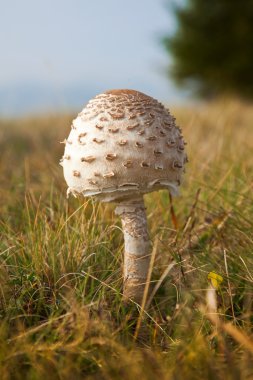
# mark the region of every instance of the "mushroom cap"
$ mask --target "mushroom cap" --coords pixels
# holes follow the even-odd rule
[[[84,196],[93,196],[105,202],[119,201],[161,189],[168,189],[173,194],[177,194],[187,157],[184,148],[184,143],[180,128],[176,126],[175,119],[163,105],[153,98],[135,90],[120,89],[107,91],[91,99],[72,124],[69,136],[65,143],[65,152],[60,164],[63,166],[65,179],[69,187],[67,192],[75,195],[80,193]]]

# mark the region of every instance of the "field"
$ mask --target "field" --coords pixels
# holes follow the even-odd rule
[[[14,120],[1,120],[0,125],[0,181],[1,185],[0,206],[1,210],[0,233],[0,368],[1,380],[32,379],[68,380],[91,379],[154,380],[253,379],[253,129],[253,111],[250,105],[228,100],[196,107],[171,108],[186,138],[189,160],[180,196],[171,201],[166,191],[149,194],[145,199],[153,250],[154,264],[151,282],[153,293],[148,299],[149,306],[144,312],[137,304],[125,305],[121,298],[122,280],[123,238],[119,219],[114,213],[114,205],[97,203],[92,200],[66,198],[66,186],[59,163],[64,147],[59,143],[67,136],[72,116],[53,116]],[[213,277],[211,287],[210,271]]]

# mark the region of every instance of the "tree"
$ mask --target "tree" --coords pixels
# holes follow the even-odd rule
[[[170,55],[172,55],[173,61],[169,71],[178,84],[182,86],[193,84],[196,91],[199,95],[203,95],[210,96],[220,94],[232,93],[244,97],[253,99],[253,0],[188,0],[185,6],[175,7],[175,13],[178,24],[177,30],[174,35],[166,37],[163,40],[165,46]]]

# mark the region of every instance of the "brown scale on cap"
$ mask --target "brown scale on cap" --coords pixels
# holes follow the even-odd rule
[[[115,120],[122,119],[124,118],[124,114],[122,113],[110,113],[109,111],[109,115],[113,118],[111,119],[117,119]]]
[[[127,161],[123,163],[123,166],[127,168],[132,168],[133,166],[133,162],[131,160],[127,160]]]
[[[74,171],[72,172],[74,177],[80,177],[81,175],[82,174],[78,171],[76,170],[72,170]]]
[[[106,178],[110,178],[115,176],[115,173],[112,171],[104,174],[103,173],[103,177]]]
[[[121,139],[123,140],[121,140],[117,143],[121,146],[123,146],[127,144],[127,140]]]
[[[82,145],[85,145],[85,142],[81,139],[84,137],[85,137],[87,133],[86,132],[84,133],[80,133],[78,136],[78,143]]]
[[[155,136],[149,136],[145,139],[150,141],[154,141],[158,138]]]
[[[175,161],[174,160],[172,167],[173,165],[173,168],[179,169],[183,168],[183,166],[181,162]]]
[[[105,140],[104,139],[94,138],[93,137],[93,141],[99,144],[103,143]]]
[[[152,125],[154,121],[155,120],[148,120],[143,123],[147,126],[148,126]]]
[[[184,143],[179,129],[176,125],[174,119],[161,103],[149,96],[137,91],[125,89],[121,90],[110,90],[93,98],[73,123],[78,130],[72,129],[68,141],[65,150],[65,154],[71,156],[71,160],[65,160],[61,163],[64,168],[64,174],[71,191],[89,195],[93,194],[105,201],[111,201],[128,197],[134,194],[143,194],[154,190],[152,184],[156,182],[155,189],[156,191],[160,182],[160,188],[167,188],[172,192],[176,192],[178,185],[178,176],[182,175],[184,165],[187,159],[184,149]],[[96,190],[94,185],[91,189],[89,180],[93,177],[95,173],[101,173],[99,186]],[[73,170],[80,172],[80,176],[73,176]],[[131,183],[137,186],[132,186],[127,189],[126,183]],[[124,183],[124,191],[120,189]]]
[[[87,156],[85,157],[81,157],[81,162],[86,162],[90,163],[96,159],[94,156]]]
[[[99,182],[92,180],[94,179],[88,179],[89,184],[93,185],[97,185],[98,183]]]
[[[132,130],[138,127],[139,125],[139,123],[135,123],[137,124],[129,125],[127,126],[127,130]]]
[[[119,128],[115,127],[109,127],[108,130],[109,132],[116,133],[119,131]]]
[[[155,148],[154,153],[156,156],[164,154],[163,153],[163,151],[159,150],[160,149],[156,149]]]
[[[112,160],[116,159],[117,155],[118,154],[112,153],[110,153],[106,155],[106,159],[108,160]]]
[[[174,147],[176,143],[175,140],[171,140],[167,141],[167,146],[171,148],[172,147]]]

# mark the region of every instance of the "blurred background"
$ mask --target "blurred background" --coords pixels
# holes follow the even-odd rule
[[[131,88],[140,90],[162,100],[178,102],[185,96],[185,92],[177,90],[172,82],[166,78],[166,70],[168,63],[168,57],[160,39],[166,34],[175,30],[176,22],[171,6],[164,0],[130,0],[126,1],[110,0],[105,1],[97,0],[53,0],[36,1],[30,0],[15,0],[5,1],[1,0],[0,25],[1,64],[0,77],[0,116],[17,116],[36,113],[71,111],[80,109],[88,99],[100,92],[112,88]],[[183,3],[178,0],[175,4]]]
[[[0,22],[1,67],[0,74],[0,116],[10,117],[30,114],[50,112],[54,113],[75,111],[81,108],[90,97],[111,88],[131,88],[140,90],[170,104],[180,104],[193,99],[192,94],[197,95],[199,99],[214,97],[226,94],[240,96],[251,99],[253,91],[253,1],[215,0],[134,0],[123,1],[113,0],[102,1],[68,0],[41,1],[25,0],[1,1]]]

